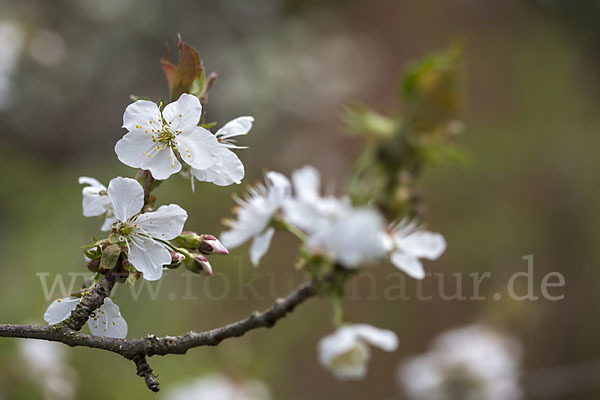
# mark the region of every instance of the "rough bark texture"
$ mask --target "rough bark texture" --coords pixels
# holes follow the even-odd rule
[[[84,294],[81,301],[71,313],[70,317],[65,320],[60,324],[74,331],[79,331],[85,324],[92,313],[103,304],[106,297],[109,297],[113,288],[120,276],[117,272],[109,271],[97,285],[86,294]]]

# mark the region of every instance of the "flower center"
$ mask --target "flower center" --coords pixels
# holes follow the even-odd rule
[[[368,358],[368,350],[364,344],[360,343],[356,343],[353,347],[342,353],[338,354],[330,360],[329,365],[334,369],[339,369],[349,367],[357,367],[365,363]]]
[[[168,146],[172,148],[176,145],[175,139],[177,135],[166,125],[163,125],[162,129],[157,134],[153,135],[153,142],[155,142],[159,145],[164,148]]]
[[[124,222],[122,221],[117,223],[115,227],[117,234],[122,235],[120,236],[126,237],[130,236],[132,232],[136,229],[136,225],[128,222]]]

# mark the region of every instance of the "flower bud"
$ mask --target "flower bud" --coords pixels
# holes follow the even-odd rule
[[[100,263],[100,259],[92,259],[94,260],[90,260],[87,264],[87,268],[92,272],[98,272],[98,270]]]
[[[185,255],[181,254],[183,253],[173,251],[172,253],[171,251],[171,260],[172,258],[171,264],[167,265],[166,264],[166,268],[173,269],[175,269],[181,266],[181,264],[185,259]]]
[[[209,254],[226,255],[229,253],[225,247],[215,236],[208,234],[200,234],[201,242],[198,247],[199,251],[205,254]]]
[[[197,249],[200,244],[201,244],[202,240],[201,236],[194,232],[185,231],[173,240],[179,246],[184,247],[190,249]]]
[[[193,254],[191,258],[187,258],[184,262],[185,267],[189,270],[195,273],[201,273],[208,276],[212,275],[213,270],[207,258],[200,254]]]

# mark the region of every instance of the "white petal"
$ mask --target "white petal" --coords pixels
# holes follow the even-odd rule
[[[188,215],[184,209],[175,204],[161,206],[159,209],[153,212],[145,213],[138,216],[135,221],[139,228],[153,237],[164,240],[171,240],[181,234],[183,227]]]
[[[144,168],[149,170],[154,178],[160,180],[164,180],[173,174],[178,173],[181,169],[181,164],[175,156],[172,149],[168,146],[153,152],[150,157],[146,160]]]
[[[227,186],[236,183],[241,183],[245,173],[243,164],[242,163],[235,153],[229,150],[225,146],[220,146],[220,148],[216,155],[217,157],[217,162],[212,167],[203,170],[193,169],[191,172],[194,177],[200,181],[210,182],[220,186]]]
[[[217,154],[221,147],[216,137],[209,131],[201,127],[197,127],[192,130],[185,131],[177,137],[176,141],[178,149],[182,159],[193,168],[202,170],[212,167],[217,161]]]
[[[110,298],[105,298],[103,305],[98,308],[95,312],[95,316],[88,319],[88,326],[92,334],[96,336],[102,336],[122,339],[126,337],[128,328],[125,320],[121,315],[119,308]]]
[[[136,270],[142,272],[144,279],[151,281],[161,279],[163,266],[171,262],[171,254],[163,245],[156,242],[150,238],[145,238],[135,235],[131,238],[131,242],[129,245],[130,251],[129,256],[129,260]]]
[[[379,212],[370,209],[361,208],[352,210],[349,214],[343,216],[337,221],[311,235],[308,242],[309,247],[313,249],[324,249],[333,255],[340,264],[349,269],[358,267],[360,263],[380,258],[385,254],[382,244],[381,237],[384,227],[383,219]]]
[[[118,177],[111,180],[107,191],[110,198],[113,204],[115,217],[120,221],[124,221],[139,213],[143,206],[144,202],[144,192],[142,187],[136,180],[129,178]]]
[[[78,182],[80,184],[86,184],[99,190],[106,190],[106,188],[104,185],[94,178],[82,176],[83,177],[79,177]]]
[[[305,202],[315,201],[319,198],[320,182],[320,174],[313,166],[306,166],[297,170],[292,173],[292,179],[296,196],[301,201],[307,201]]]
[[[87,217],[98,216],[103,214],[112,208],[112,204],[106,193],[100,195],[100,192],[106,191],[106,187],[94,178],[86,177],[79,177],[79,183],[89,185],[82,189],[83,200],[82,201],[83,215]]]
[[[71,312],[79,303],[81,299],[74,297],[68,297],[66,298],[58,299],[51,303],[47,309],[44,314],[44,319],[49,325],[53,325],[58,323],[64,320],[69,316]]]
[[[272,171],[268,171],[265,176],[265,180],[267,184],[269,194],[269,198],[279,204],[280,204],[290,196],[291,192],[291,186],[289,181],[287,177],[282,174]]]
[[[161,120],[159,108],[155,103],[145,100],[139,100],[127,106],[123,116],[123,127],[130,131],[141,130],[135,126],[142,126],[142,131],[151,127],[161,127]]]
[[[152,134],[139,131],[136,130],[128,133],[121,138],[115,145],[115,151],[119,160],[126,165],[135,168],[144,168],[152,158],[155,152],[153,149],[156,147],[155,142],[152,141]]]
[[[318,350],[320,363],[326,368],[335,374],[338,379],[343,380],[353,379],[354,380],[362,379],[366,375],[367,369],[367,363],[370,357],[370,351],[367,345],[359,340],[352,330],[347,327],[342,327],[332,334],[322,339],[319,343]]]
[[[185,93],[180,96],[178,100],[167,105],[163,110],[163,116],[172,131],[184,131],[192,129],[197,126],[200,120],[202,112],[202,107],[198,97]]]
[[[423,279],[425,276],[425,272],[423,266],[419,260],[415,257],[411,255],[397,251],[391,254],[391,262],[398,268],[403,271],[410,276],[416,279]]]
[[[398,346],[398,340],[397,336],[393,331],[381,329],[375,327],[367,324],[356,324],[348,327],[353,330],[356,335],[361,339],[376,347],[388,352],[395,351]]]
[[[261,235],[255,237],[252,242],[250,249],[250,258],[252,263],[255,267],[259,265],[260,260],[264,255],[267,251],[270,245],[273,236],[276,230],[272,227],[268,229]]]
[[[94,193],[89,193],[84,192],[82,201],[83,215],[86,217],[90,217],[102,215],[112,208],[112,203],[109,197],[105,194],[102,195]]]
[[[215,135],[223,139],[247,134],[251,130],[254,118],[250,116],[242,116],[244,117],[239,117],[230,121],[217,131]]]
[[[101,231],[106,232],[110,231],[111,229],[112,224],[113,224],[118,221],[116,217],[113,216],[109,217],[107,216],[101,228],[100,229]]]
[[[427,231],[415,231],[404,237],[397,238],[397,243],[400,249],[419,258],[426,258],[432,260],[436,259],[446,250],[446,243],[444,237],[440,234]]]

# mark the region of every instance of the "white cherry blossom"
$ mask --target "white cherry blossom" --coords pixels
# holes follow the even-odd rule
[[[505,336],[485,325],[475,324],[445,332],[436,338],[426,353],[404,361],[400,366],[398,372],[398,383],[410,400],[518,400],[524,397],[519,384],[522,353],[521,345],[515,339]]]
[[[249,189],[249,193],[246,199],[235,199],[238,204],[237,213],[237,220],[229,220],[225,222],[231,229],[221,234],[220,238],[224,246],[231,248],[237,247],[251,239],[250,256],[252,264],[256,266],[268,249],[275,230],[270,224],[273,217],[282,207],[289,198],[291,193],[290,181],[282,174],[271,171],[265,175],[266,186],[261,184]]]
[[[316,232],[321,231],[347,214],[352,210],[352,206],[348,198],[339,198],[330,195],[324,197],[320,195],[320,174],[313,166],[306,166],[297,170],[292,173],[292,180],[294,191],[294,197],[287,201],[284,206],[286,220],[310,235]]]
[[[381,240],[385,225],[383,218],[378,211],[366,208],[357,208],[340,215],[338,219],[329,223],[310,235],[306,244],[313,251],[323,251],[331,255],[342,266],[349,269],[357,268],[362,263],[377,260],[385,255],[385,250]]]
[[[235,145],[234,137],[247,134],[251,130],[254,118],[249,116],[239,117],[227,123],[215,133],[215,135],[219,143],[218,147],[215,153],[216,161],[214,165],[208,168],[202,169],[191,168],[191,175],[200,181],[211,182],[219,186],[227,186],[235,183],[239,184],[243,178],[245,173],[243,164],[236,154],[229,149],[244,149],[245,147]]]
[[[128,259],[135,268],[143,274],[144,279],[152,281],[160,279],[163,271],[163,266],[171,263],[171,256],[170,251],[163,242],[175,238],[182,232],[184,224],[187,218],[187,213],[180,206],[173,204],[161,206],[157,211],[138,214],[144,206],[144,192],[142,186],[134,179],[118,177],[111,180],[107,191],[114,207],[114,213],[117,220],[113,227],[120,240],[126,242],[128,249]]]
[[[98,336],[103,336],[115,338],[126,338],[128,327],[126,321],[122,316],[119,308],[111,299],[107,297],[104,302],[94,313],[88,320],[88,326],[92,334]],[[50,325],[56,324],[68,318],[72,311],[80,302],[82,298],[72,297],[56,299],[47,309],[44,315],[44,320]]]
[[[162,111],[155,103],[145,100],[139,100],[131,104],[126,108],[123,118],[123,125],[129,132],[116,143],[115,150],[120,161],[131,167],[149,169],[154,178],[162,180],[166,179],[171,175],[180,171],[182,167],[177,155],[193,168],[204,170],[214,165],[217,159],[217,153],[221,147],[215,135],[203,128],[198,126],[202,112],[202,107],[198,98],[192,95],[183,93],[178,100],[165,106]]]
[[[417,279],[423,279],[426,275],[422,264],[419,259],[422,258],[433,260],[437,259],[446,250],[446,242],[444,238],[441,234],[419,229],[415,223],[409,223],[404,220],[399,223],[391,226],[392,233],[387,236],[383,236],[383,245],[389,250],[391,262],[398,268],[410,276]]]
[[[398,340],[396,334],[389,330],[384,330],[365,324],[355,324],[353,325],[346,325],[339,328],[332,334],[321,339],[318,345],[319,360],[322,365],[333,373],[338,379],[345,380],[356,380],[361,379],[367,374],[367,365],[370,358],[370,353],[369,344],[389,352],[396,350],[398,344]]]
[[[107,188],[96,179],[88,177],[79,177],[79,183],[89,185],[82,188],[82,194],[83,198],[82,202],[83,214],[86,217],[105,216],[105,220],[101,228],[102,231],[109,231],[111,226],[116,220],[114,215],[112,202],[108,196]]]

